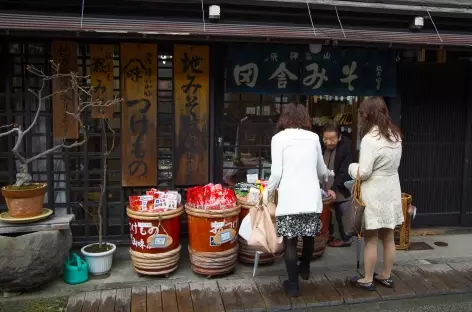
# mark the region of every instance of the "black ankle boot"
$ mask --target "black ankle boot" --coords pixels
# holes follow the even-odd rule
[[[298,297],[300,296],[300,292],[299,285],[297,282],[290,282],[289,280],[285,280],[283,283],[283,286],[285,291],[289,297]]]
[[[310,267],[309,263],[308,266],[303,264],[304,263],[300,263],[300,265],[298,265],[298,269],[299,275],[303,280],[308,280],[310,277]]]

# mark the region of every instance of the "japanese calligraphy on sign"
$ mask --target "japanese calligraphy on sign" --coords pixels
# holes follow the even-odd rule
[[[390,96],[396,96],[396,64],[394,52],[390,50],[351,48],[325,47],[318,53],[309,52],[308,46],[237,44],[230,46],[227,64],[228,73],[227,78],[227,91],[232,92],[246,92],[272,94],[287,94],[294,93],[298,94],[317,95],[335,94],[340,95],[371,96],[375,95]]]
[[[184,45],[174,45],[174,86],[175,108],[175,153],[177,170],[175,179],[175,183],[181,185],[200,185],[208,183],[209,177],[208,167],[209,157],[208,153],[209,93],[209,46]]]
[[[92,102],[99,102],[103,105],[108,101],[112,101],[114,96],[113,91],[114,87],[113,62],[113,45],[102,45],[90,44],[90,74],[93,94],[92,95]],[[96,106],[92,107],[92,118],[99,118],[108,119],[113,118],[114,106],[110,105],[111,106]]]
[[[122,148],[122,186],[155,186],[157,182],[157,167],[156,163],[157,155],[157,61],[157,46],[152,44],[143,44],[121,43],[121,84],[124,101],[122,105],[122,132],[121,136]]]
[[[78,139],[79,135],[78,120],[66,112],[75,113],[78,106],[78,99],[71,87],[70,77],[60,77],[52,80],[52,92],[56,94],[53,97],[53,137],[57,139]],[[69,74],[72,72],[77,72],[77,45],[75,42],[63,41],[52,41],[52,58],[55,63],[59,65],[59,74]],[[60,92],[68,89],[69,87],[71,89],[66,92]]]
[[[285,46],[274,51],[267,49],[265,54],[263,54],[264,60],[264,64],[263,69],[266,77],[269,76],[265,87],[269,92],[282,93],[286,90],[296,89],[299,84],[299,54],[296,49],[289,46]]]

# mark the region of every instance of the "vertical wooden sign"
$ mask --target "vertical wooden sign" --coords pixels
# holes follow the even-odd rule
[[[79,135],[78,120],[66,113],[76,113],[78,106],[78,98],[76,93],[71,88],[72,86],[70,77],[60,77],[52,80],[53,104],[53,137],[56,139],[78,139]],[[52,41],[52,61],[59,66],[59,73],[53,72],[53,74],[69,74],[72,72],[77,72],[77,43],[69,41]]]
[[[122,149],[122,185],[126,187],[137,186],[157,186],[157,58],[157,44],[121,43],[121,88],[124,101],[122,105],[122,131],[121,135]]]
[[[114,96],[113,91],[114,90],[113,53],[114,48],[113,45],[104,45],[92,44],[90,47],[90,74],[93,92],[92,95],[92,101],[99,103],[104,106],[92,106],[92,118],[109,119],[113,118],[114,109],[114,105],[106,106],[105,104],[110,101],[112,101]]]
[[[186,45],[180,45],[178,44],[174,46],[174,88],[175,110],[175,149],[174,153],[175,157],[176,175],[175,180],[177,185],[202,185],[208,183],[209,179],[209,145],[208,141],[209,133],[209,66],[210,58],[208,46]]]
[[[437,63],[446,63],[447,59],[447,55],[445,50],[441,48],[437,50]]]

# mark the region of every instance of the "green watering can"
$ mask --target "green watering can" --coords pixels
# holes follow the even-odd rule
[[[86,262],[82,259],[74,252],[66,261],[64,265],[64,280],[66,283],[74,285],[86,282],[88,279],[88,266]]]

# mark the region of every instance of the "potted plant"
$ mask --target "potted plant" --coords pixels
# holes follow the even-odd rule
[[[98,242],[87,245],[82,247],[81,251],[88,265],[89,273],[93,275],[102,275],[107,273],[111,270],[113,258],[113,255],[116,249],[116,245],[109,243],[104,243],[102,239],[102,230],[103,226],[102,211],[105,196],[107,196],[107,158],[113,150],[114,146],[115,132],[105,119],[101,119],[102,140],[105,142],[105,145],[103,175],[99,197],[99,203],[96,212],[98,219]],[[113,133],[111,147],[108,147],[107,130]],[[88,194],[90,196],[96,194]]]
[[[62,149],[70,149],[84,144],[87,140],[85,128],[82,122],[82,114],[84,110],[90,106],[102,104],[80,101],[83,97],[82,93],[88,91],[77,86],[86,77],[80,77],[74,73],[64,74],[60,74],[58,65],[51,61],[51,64],[54,74],[49,76],[42,71],[32,66],[27,66],[27,70],[30,74],[39,78],[42,82],[41,87],[37,90],[29,89],[29,91],[37,101],[37,109],[31,124],[25,126],[14,123],[13,124],[0,126],[4,131],[0,133],[0,137],[15,135],[15,140],[12,152],[19,163],[19,167],[16,177],[16,182],[12,185],[3,186],[1,190],[5,200],[11,218],[29,218],[38,216],[44,213],[43,204],[47,188],[47,183],[41,182],[32,182],[32,177],[28,169],[30,163],[43,157]],[[77,110],[72,112],[67,112],[68,116],[77,120],[82,134],[82,137],[74,142],[69,143],[64,139],[62,143],[28,158],[19,150],[23,144],[24,137],[36,126],[46,101],[58,94],[64,93],[72,93],[79,98]],[[63,89],[56,90],[52,93],[48,92],[50,82],[55,79],[62,79],[68,82]]]

